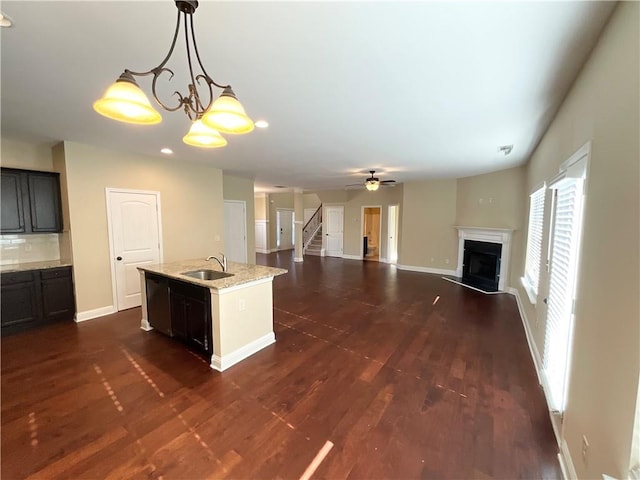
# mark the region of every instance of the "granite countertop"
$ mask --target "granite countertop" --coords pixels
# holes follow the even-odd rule
[[[66,262],[59,260],[53,260],[49,261],[45,261],[10,264],[4,265],[0,265],[0,273],[19,272],[23,271],[38,270],[46,269],[72,266],[72,262]]]
[[[192,259],[188,260],[160,264],[146,265],[138,267],[138,270],[157,274],[198,285],[212,289],[219,290],[237,286],[254,281],[284,274],[289,271],[285,269],[264,266],[232,262],[228,262],[227,272],[234,275],[216,280],[202,280],[183,275],[182,273],[202,269],[221,271],[220,265],[214,260],[208,262],[203,259]]]

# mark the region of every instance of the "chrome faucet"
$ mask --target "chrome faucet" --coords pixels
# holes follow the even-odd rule
[[[221,267],[223,272],[227,272],[227,259],[224,253],[220,252],[221,257],[222,261],[215,256],[208,256],[205,261],[215,260],[218,262]]]

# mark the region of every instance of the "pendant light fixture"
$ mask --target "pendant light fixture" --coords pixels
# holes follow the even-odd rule
[[[127,123],[147,125],[160,123],[162,119],[160,114],[152,105],[148,98],[138,85],[134,77],[152,76],[151,90],[155,101],[165,110],[172,112],[182,109],[192,123],[190,130],[183,138],[184,142],[190,145],[207,148],[226,146],[227,142],[219,133],[242,134],[251,132],[255,125],[247,115],[243,107],[237,99],[230,85],[220,85],[209,76],[202,64],[196,42],[193,24],[193,15],[198,6],[198,0],[175,0],[178,11],[175,30],[169,52],[158,66],[146,72],[136,72],[126,69],[120,76],[93,105],[94,109],[103,116]],[[170,74],[169,80],[175,73],[165,66],[172,55],[180,29],[181,17],[183,21],[190,81],[186,96],[176,90],[177,103],[169,106],[159,98],[156,91],[156,83],[160,75],[165,72]],[[194,74],[192,62],[192,48],[201,73]],[[214,86],[223,90],[220,95],[214,102]]]

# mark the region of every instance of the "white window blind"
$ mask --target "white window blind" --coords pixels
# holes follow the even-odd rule
[[[572,341],[575,288],[579,241],[581,230],[581,216],[583,197],[583,178],[565,178],[550,186],[555,195],[551,244],[549,288],[547,303],[547,317],[543,361],[543,371],[548,389],[547,398],[552,410],[563,412],[565,407],[567,382]]]
[[[533,303],[538,292],[542,246],[545,197],[546,186],[543,186],[530,195],[529,221],[528,225],[527,246],[525,264],[525,273],[523,282],[529,293]]]

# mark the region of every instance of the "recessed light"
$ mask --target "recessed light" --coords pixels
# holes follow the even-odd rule
[[[13,26],[13,22],[10,17],[6,16],[4,13],[0,12],[0,27],[3,27],[8,28]]]
[[[259,128],[266,128],[270,125],[269,124],[267,121],[263,120],[259,120],[255,122],[255,126]]]
[[[287,188],[287,186],[281,185],[275,185],[274,188],[281,189]]]
[[[172,149],[168,148],[165,147],[160,150],[163,154],[169,155],[174,153]]]

